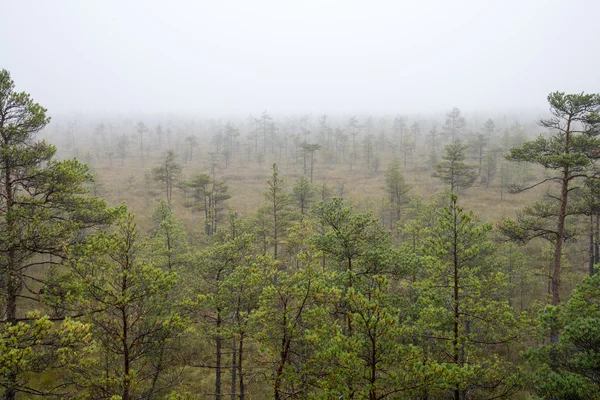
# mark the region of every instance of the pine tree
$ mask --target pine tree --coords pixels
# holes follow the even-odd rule
[[[68,287],[77,308],[83,312],[85,321],[93,324],[92,332],[98,347],[96,357],[89,360],[89,367],[73,369],[75,383],[87,392],[91,398],[110,398],[115,395],[124,400],[142,398],[151,398],[170,385],[177,375],[169,376],[167,372],[174,367],[176,360],[176,348],[171,348],[172,340],[182,334],[188,323],[174,308],[169,299],[178,278],[176,273],[163,270],[145,261],[143,256],[146,251],[144,243],[138,239],[133,215],[129,214],[119,219],[115,233],[95,235],[87,244],[78,247],[70,254]]]
[[[306,178],[302,175],[295,183],[292,189],[291,197],[294,201],[298,207],[301,215],[303,216],[307,213],[308,209],[313,201],[316,192],[314,188]]]
[[[189,254],[190,250],[183,224],[174,217],[171,207],[165,201],[161,201],[155,208],[152,217],[153,227],[151,231],[148,246],[148,258],[156,266],[168,272],[180,272],[185,266],[189,264]]]
[[[439,178],[450,186],[451,192],[457,192],[459,188],[467,188],[474,184],[477,177],[473,167],[465,163],[465,151],[469,145],[463,145],[459,138],[445,147],[446,153],[442,161],[435,165],[435,171],[432,176]]]
[[[388,199],[393,209],[393,216],[392,220],[396,225],[400,221],[402,210],[409,202],[408,192],[410,191],[410,186],[406,183],[403,175],[400,171],[398,159],[394,159],[385,172],[385,189],[388,195]]]
[[[445,124],[443,128],[445,135],[449,138],[452,143],[459,139],[459,136],[462,130],[466,126],[466,122],[461,114],[461,110],[455,107],[446,114],[446,120]]]
[[[267,223],[270,243],[273,247],[273,257],[277,260],[278,254],[279,242],[283,239],[285,232],[291,221],[291,213],[289,209],[290,203],[290,195],[286,192],[284,179],[279,176],[279,171],[276,164],[273,164],[271,177],[267,181],[267,191],[263,193],[266,203],[259,211],[259,214],[265,218]]]
[[[520,326],[505,296],[506,279],[495,262],[494,245],[486,238],[491,229],[489,224],[477,224],[472,214],[464,211],[457,203],[457,197],[453,193],[450,205],[443,208],[430,237],[424,244],[425,253],[431,257],[428,276],[417,284],[420,289],[419,300],[416,306],[418,316],[413,328],[418,337],[430,340],[437,344],[427,350],[433,358],[447,366],[449,373],[441,384],[441,389],[450,386],[454,400],[462,400],[472,393],[481,393],[499,398],[509,398],[519,387],[518,376],[511,364],[499,358],[499,345],[509,343],[516,339]]]
[[[176,155],[172,150],[168,150],[163,163],[160,165],[152,169],[152,176],[155,181],[159,182],[163,185],[166,196],[167,203],[170,205],[172,200],[172,194],[173,188],[179,180],[182,169],[181,165],[176,162]]]
[[[52,327],[39,312],[34,312],[33,307],[41,307],[39,286],[45,284],[47,266],[60,263],[71,244],[85,240],[86,232],[112,222],[117,211],[107,209],[105,202],[91,196],[85,186],[93,179],[87,167],[76,160],[57,161],[53,159],[57,149],[44,141],[38,141],[35,136],[49,121],[45,109],[33,101],[27,93],[14,91],[14,84],[7,70],[0,70],[0,286],[2,294],[2,335],[23,350],[41,344],[34,338],[52,334]],[[31,365],[28,356],[37,356],[29,352],[24,352],[21,367],[2,371],[1,381],[4,388],[4,399],[13,400],[19,391],[37,392],[30,384],[30,374],[48,369],[57,360],[50,358],[38,366]],[[19,297],[33,300],[28,303],[18,301]],[[33,278],[32,271],[35,267],[38,277]],[[46,344],[52,346],[57,344],[47,339]]]
[[[552,270],[552,305],[559,305],[561,284],[563,245],[568,236],[568,217],[574,214],[574,210],[569,210],[569,194],[577,188],[578,181],[593,175],[592,169],[600,155],[600,141],[598,137],[600,125],[600,94],[567,94],[553,91],[548,97],[552,117],[539,122],[542,126],[552,130],[552,136],[547,139],[541,136],[533,141],[525,142],[521,146],[512,148],[506,157],[510,161],[516,161],[538,164],[547,169],[556,171],[557,175],[545,179],[529,187],[517,187],[514,191],[523,191],[546,182],[556,182],[561,193],[552,197],[555,201],[550,204],[537,203],[534,207],[534,211],[547,210],[544,214],[534,213],[529,215],[541,224],[554,224],[553,228],[547,232],[552,238],[554,245],[554,258]],[[519,228],[523,238],[532,238],[543,234],[536,226],[535,222],[529,217],[529,227],[526,223]],[[557,332],[551,332],[551,339],[555,344],[558,340]]]

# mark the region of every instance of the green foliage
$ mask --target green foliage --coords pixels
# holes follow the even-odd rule
[[[455,192],[460,188],[466,188],[474,185],[477,175],[472,166],[468,165],[464,162],[465,158],[465,151],[469,145],[463,145],[460,139],[456,139],[450,144],[445,147],[445,154],[442,161],[434,165],[435,171],[432,176],[439,178],[450,187],[451,192]]]
[[[263,194],[265,201],[265,205],[258,210],[259,218],[263,218],[266,231],[267,244],[273,246],[273,254],[275,259],[277,259],[280,241],[284,238],[286,230],[290,225],[293,215],[290,209],[290,194],[286,191],[284,179],[279,176],[279,171],[277,165],[273,164],[271,177],[266,181],[267,185],[267,189]]]
[[[286,397],[290,393],[308,391],[310,382],[302,382],[304,375],[312,372],[313,366],[305,362],[305,357],[310,357],[311,350],[307,338],[311,329],[321,328],[325,318],[327,304],[332,304],[330,298],[338,296],[338,292],[326,283],[331,277],[321,272],[318,260],[306,253],[297,255],[303,268],[291,271],[282,268],[268,257],[261,259],[262,278],[264,285],[260,296],[259,307],[252,316],[252,322],[255,326],[256,337],[260,345],[261,364],[267,368],[267,375],[273,388],[274,398],[279,399]],[[311,381],[313,376],[309,374]]]
[[[315,245],[335,262],[340,264],[341,269],[353,274],[362,274],[367,273],[374,274],[382,272],[373,270],[374,265],[361,265],[358,270],[353,272],[353,262],[359,258],[384,247],[389,244],[389,234],[384,231],[370,213],[357,213],[340,198],[334,198],[329,203],[318,203],[313,211],[315,217],[325,228],[325,232],[314,236],[312,240]]]
[[[148,246],[148,259],[156,266],[170,272],[179,272],[185,268],[189,263],[190,250],[183,224],[174,217],[171,207],[165,201],[161,201],[155,209],[152,216],[153,224],[153,229],[150,236]]]
[[[228,192],[228,185],[223,182],[217,181],[209,175],[204,173],[197,173],[184,183],[184,187],[191,193],[191,200],[184,205],[191,208],[193,212],[203,211],[205,219],[205,233],[209,236],[217,232],[217,225],[222,219],[222,212],[224,208],[224,202],[232,197]]]
[[[14,83],[6,70],[0,70],[0,162],[1,168],[0,183],[0,281],[2,292],[2,329],[4,340],[12,343],[11,347],[20,349],[22,368],[11,367],[2,377],[6,399],[14,399],[17,391],[36,391],[30,383],[33,372],[41,372],[55,366],[58,357],[48,357],[45,363],[34,364],[37,356],[43,354],[52,354],[56,340],[43,340],[52,336],[56,338],[56,332],[38,312],[31,320],[22,317],[40,305],[39,286],[45,284],[46,275],[36,279],[32,271],[44,271],[39,267],[45,256],[55,257],[46,265],[60,262],[70,245],[84,241],[87,232],[110,223],[120,211],[107,209],[105,202],[89,195],[85,186],[94,179],[87,167],[76,160],[57,161],[53,159],[57,148],[43,141],[37,141],[34,135],[50,121],[45,114],[46,110],[32,100],[28,94],[14,92]],[[28,303],[20,302],[18,298],[27,298],[34,301]],[[44,345],[50,346],[47,350],[41,350]],[[31,350],[35,342],[36,350]]]
[[[178,278],[176,273],[163,270],[143,260],[144,244],[138,240],[133,216],[129,214],[119,220],[114,234],[97,234],[85,244],[74,249],[69,260],[70,273],[69,288],[78,309],[85,314],[84,319],[92,324],[92,332],[97,348],[87,368],[72,368],[75,383],[93,398],[120,396],[124,399],[132,399],[141,396],[153,396],[171,384],[168,370],[174,366],[176,353],[169,349],[175,339],[183,333],[187,325],[186,319],[174,310],[168,298]]]
[[[372,276],[369,287],[363,291],[352,288],[345,294],[353,324],[352,335],[344,335],[342,329],[335,329],[332,337],[318,341],[318,352],[315,357],[316,364],[322,364],[322,368],[328,372],[319,380],[319,385],[327,395],[322,398],[338,398],[344,396],[354,396],[358,398],[381,399],[401,393],[405,396],[418,394],[421,388],[433,382],[440,369],[435,363],[424,364],[425,359],[422,350],[418,347],[404,343],[408,337],[398,318],[400,311],[394,304],[389,289],[387,279],[382,276]],[[314,336],[311,340],[315,341],[318,336]]]
[[[446,119],[445,124],[443,128],[445,135],[450,138],[451,142],[455,142],[459,137],[462,130],[467,124],[463,116],[462,118],[461,110],[456,107],[452,107],[454,108],[446,114]]]
[[[522,214],[517,222],[504,220],[502,226],[509,235],[526,241],[538,236],[553,241],[555,247],[552,274],[552,305],[560,305],[560,293],[562,273],[563,242],[575,236],[568,223],[572,216],[580,213],[569,200],[571,192],[578,190],[579,182],[595,176],[595,164],[600,155],[600,138],[598,138],[600,122],[600,94],[569,94],[554,92],[548,96],[552,118],[541,121],[541,125],[552,130],[552,135],[548,139],[541,136],[518,147],[512,148],[505,158],[511,161],[521,161],[538,164],[547,169],[556,170],[558,174],[553,174],[528,188],[518,187],[514,191],[523,191],[546,182],[554,182],[558,184],[560,193],[548,195],[550,201],[536,203]],[[551,339],[554,344],[558,341],[558,332],[551,330]]]
[[[418,288],[418,300],[415,305],[416,319],[410,330],[417,336],[431,358],[448,367],[448,374],[442,385],[448,385],[454,393],[471,393],[480,392],[507,398],[519,388],[518,375],[510,363],[500,359],[501,346],[514,341],[522,327],[505,297],[506,277],[499,269],[494,252],[494,247],[487,237],[492,227],[488,224],[478,224],[471,213],[466,212],[457,205],[457,198],[453,194],[451,204],[443,208],[429,238],[424,243],[425,254],[429,256],[429,274],[416,284]]]
[[[295,183],[292,189],[291,197],[299,209],[301,215],[305,215],[310,207],[315,195],[315,190],[306,177],[301,176]]]
[[[556,324],[560,326],[560,339],[558,344],[530,349],[524,353],[533,369],[532,384],[539,395],[546,399],[600,399],[600,392],[598,388],[600,380],[600,274],[585,279],[575,290],[571,298],[563,308],[549,307],[539,316],[543,325]]]
[[[168,150],[166,155],[164,161],[161,165],[152,168],[151,173],[153,179],[161,184],[166,195],[167,204],[171,204],[173,187],[176,185],[179,180],[182,169],[181,165],[177,163],[175,154],[172,150]]]
[[[47,371],[49,366],[56,368],[61,368],[61,373],[65,374],[64,368],[80,368],[86,364],[94,349],[89,324],[67,318],[59,324],[52,322],[48,316],[41,316],[39,312],[29,312],[24,320],[12,325],[3,325],[0,334],[0,385],[5,388],[10,388],[19,392],[34,393],[38,395],[54,395],[67,392],[60,382],[49,385],[44,385],[39,382],[31,382],[23,378],[29,374],[34,374]]]
[[[388,167],[385,173],[385,189],[391,206],[393,210],[393,216],[392,220],[397,224],[400,219],[402,214],[402,210],[409,202],[408,192],[410,191],[410,185],[407,184],[402,173],[400,171],[399,161],[395,158],[392,163]]]

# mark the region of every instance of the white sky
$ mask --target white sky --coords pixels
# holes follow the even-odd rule
[[[569,92],[600,92],[600,0],[447,1],[326,1],[297,0],[293,1],[164,1],[93,0],[55,1],[0,0],[0,68],[9,69],[18,89],[27,91],[52,114],[70,112],[172,112],[200,114],[278,112],[413,112],[446,110],[456,105],[464,110],[508,110],[545,108],[547,93],[557,90]]]

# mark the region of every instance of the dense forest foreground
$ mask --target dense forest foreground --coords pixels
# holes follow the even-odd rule
[[[468,119],[455,107],[440,118],[417,116],[271,116],[267,112],[246,118],[192,120],[71,117],[51,123],[47,111],[24,92],[17,91],[8,71],[0,70],[0,383],[3,399],[242,399],[600,399],[600,235],[600,95],[552,93],[548,96],[549,113],[540,121],[520,121],[502,116]]]

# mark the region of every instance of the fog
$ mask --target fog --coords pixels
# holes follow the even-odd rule
[[[557,90],[569,92],[600,92],[598,38],[600,34],[600,2],[594,1],[276,1],[4,1],[0,29],[0,66],[10,71],[18,89],[27,91],[53,115],[63,113],[145,113],[166,112],[199,115],[270,112],[403,113],[447,110],[456,105],[464,110],[545,110],[547,93]]]

